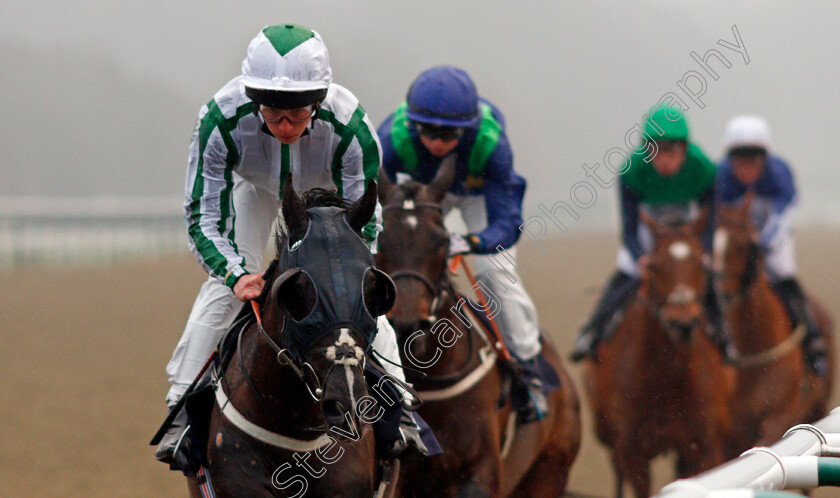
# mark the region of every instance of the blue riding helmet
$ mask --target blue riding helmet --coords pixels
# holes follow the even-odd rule
[[[412,121],[440,126],[465,127],[476,124],[480,118],[478,104],[479,100],[475,85],[467,73],[459,68],[444,65],[431,68],[421,73],[410,86],[407,96],[407,116]]]

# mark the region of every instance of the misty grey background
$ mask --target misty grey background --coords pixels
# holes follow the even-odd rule
[[[248,42],[265,25],[295,21],[319,31],[329,48],[335,81],[355,92],[377,126],[402,99],[410,82],[423,69],[443,62],[461,66],[473,76],[481,95],[495,102],[505,114],[517,170],[529,181],[525,215],[539,215],[538,205],[569,199],[570,186],[585,178],[580,165],[602,163],[606,150],[623,144],[625,134],[666,91],[686,97],[676,85],[688,70],[702,71],[689,55],[716,48],[733,64],[728,70],[715,60],[711,62],[721,77],[717,82],[708,76],[704,110],[691,103],[687,114],[694,139],[715,159],[720,158],[723,127],[732,114],[748,112],[764,114],[773,129],[777,151],[794,165],[801,194],[800,223],[840,224],[836,187],[840,186],[840,169],[835,158],[838,111],[838,62],[840,5],[832,2],[700,2],[696,1],[510,2],[463,1],[385,2],[177,1],[31,0],[0,5],[0,195],[94,196],[99,195],[172,195],[174,212],[179,212],[190,136],[199,107],[239,71]],[[599,199],[571,229],[616,224],[615,191],[597,188]],[[736,24],[750,59],[748,66],[739,54],[715,44],[720,39],[735,43],[732,26]]]

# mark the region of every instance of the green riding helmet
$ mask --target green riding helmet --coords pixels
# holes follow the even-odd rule
[[[645,134],[653,140],[688,141],[689,135],[688,125],[680,107],[673,105],[661,105],[650,114],[645,121]]]

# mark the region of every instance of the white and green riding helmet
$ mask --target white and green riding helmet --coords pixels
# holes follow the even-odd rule
[[[300,25],[287,24],[264,27],[249,45],[246,58],[242,64],[243,81],[247,97],[257,104],[280,109],[289,109],[319,104],[325,97],[332,78],[328,51],[320,35],[316,32]]]

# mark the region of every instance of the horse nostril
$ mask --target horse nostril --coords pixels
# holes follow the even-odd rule
[[[686,341],[690,339],[693,328],[693,323],[681,323],[677,325],[680,336],[682,340]]]
[[[346,411],[342,403],[336,400],[326,400],[322,402],[322,412],[324,417],[330,426],[344,427],[344,415]]]

